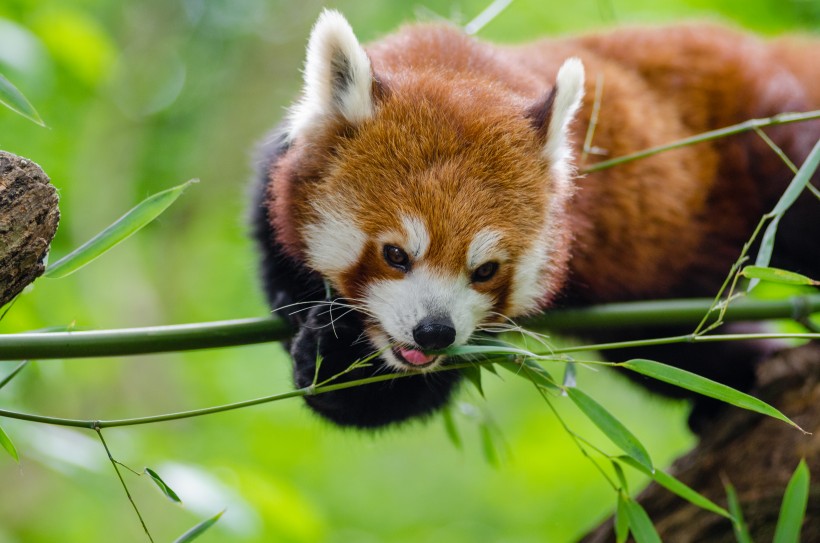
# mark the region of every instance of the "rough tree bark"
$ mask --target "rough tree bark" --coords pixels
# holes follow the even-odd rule
[[[753,394],[774,406],[812,435],[805,435],[785,423],[736,408],[729,408],[707,429],[696,448],[675,462],[670,470],[677,478],[720,505],[726,506],[724,481],[730,481],[735,488],[753,540],[760,542],[772,541],[781,502],[788,480],[801,458],[805,458],[812,476],[809,500],[801,541],[820,541],[820,344],[814,343],[781,352],[761,365],[758,372],[760,383]],[[663,541],[678,543],[722,543],[736,542],[731,523],[726,519],[691,504],[653,483],[638,498],[650,516]],[[615,541],[611,518],[581,539],[583,543],[597,543]]]
[[[44,270],[43,260],[48,251],[59,221],[58,198],[56,190],[50,183],[49,179],[40,167],[32,161],[0,150],[0,306],[4,305],[22,291],[24,287],[41,275]]]

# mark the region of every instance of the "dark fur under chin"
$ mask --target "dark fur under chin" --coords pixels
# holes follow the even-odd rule
[[[323,417],[339,425],[363,428],[374,428],[432,414],[447,403],[460,377],[458,371],[444,371],[428,374],[417,374],[305,397],[307,404]],[[351,311],[341,317],[335,314],[332,318],[326,306],[312,308],[304,325],[295,338],[291,347],[295,385],[300,388],[310,386],[314,381],[323,382],[346,371],[354,361],[366,359],[376,350],[362,335],[363,326],[358,316]],[[385,374],[397,374],[396,370],[387,367],[380,358],[374,358],[367,367],[357,368],[333,380],[332,384],[347,382]],[[322,357],[317,379],[316,377],[317,352]]]

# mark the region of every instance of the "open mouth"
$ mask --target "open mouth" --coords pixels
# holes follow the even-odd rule
[[[402,363],[416,369],[426,368],[432,366],[440,359],[440,355],[427,354],[420,350],[403,347],[393,347],[392,350],[393,355]]]

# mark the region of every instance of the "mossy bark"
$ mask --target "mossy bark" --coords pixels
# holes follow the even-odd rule
[[[42,169],[32,161],[0,150],[0,306],[10,301],[28,285],[44,272],[43,262],[56,231],[59,220],[58,197],[57,192]]]
[[[765,362],[758,368],[759,385],[753,394],[776,407],[810,434],[806,435],[788,425],[774,419],[735,408],[729,408],[705,430],[697,447],[674,463],[671,471],[677,478],[720,505],[726,507],[724,482],[730,482],[735,488],[753,541],[772,541],[783,495],[788,481],[801,458],[805,458],[812,477],[808,507],[801,534],[801,541],[820,541],[820,345],[816,342],[794,349],[783,351]],[[679,543],[699,542],[720,543],[736,542],[731,523],[726,519],[695,506],[653,483],[637,499],[647,511],[663,541]],[[611,518],[581,539],[583,543],[597,543],[615,541]]]

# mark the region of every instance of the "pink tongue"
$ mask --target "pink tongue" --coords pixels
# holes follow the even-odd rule
[[[434,359],[435,355],[425,355],[422,351],[402,348],[399,351],[402,357],[409,363],[413,365],[424,365],[430,363]]]

